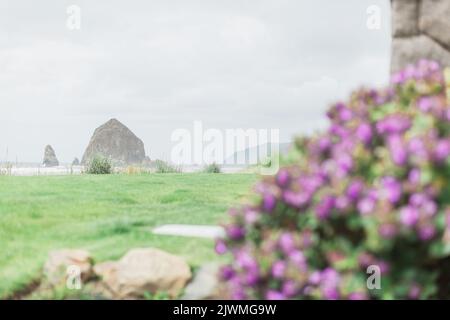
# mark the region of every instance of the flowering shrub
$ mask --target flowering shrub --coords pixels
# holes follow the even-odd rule
[[[338,103],[332,106],[327,115],[331,122],[328,131],[316,136],[297,139],[296,145],[301,155],[298,163],[281,168],[275,177],[266,178],[256,185],[254,203],[230,210],[230,223],[225,225],[226,237],[217,241],[216,250],[219,254],[232,253],[232,264],[221,267],[221,276],[228,286],[233,299],[387,299],[450,298],[450,110],[443,71],[436,62],[422,60],[394,75],[390,86],[384,90],[362,90],[355,92],[347,103]],[[368,288],[368,266],[376,265],[381,274],[381,289]]]
[[[99,155],[97,155],[92,158],[87,164],[86,169],[85,169],[87,174],[111,174],[113,171],[113,167],[112,163],[110,159]]]

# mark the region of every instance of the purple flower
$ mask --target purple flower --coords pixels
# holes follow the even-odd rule
[[[307,267],[306,263],[306,259],[304,255],[301,251],[297,250],[295,250],[289,254],[289,258],[297,267],[303,271],[304,269],[305,271]]]
[[[285,202],[289,205],[299,208],[304,206],[308,204],[311,198],[309,194],[305,192],[295,192],[288,190],[287,190],[283,192],[283,198]]]
[[[280,261],[276,261],[272,266],[271,272],[273,277],[276,278],[281,278],[284,276],[286,269],[286,264],[284,261],[278,260]]]
[[[265,296],[267,300],[285,300],[286,298],[284,294],[278,291],[274,290],[269,290],[266,292],[266,296]]]
[[[397,203],[401,198],[402,194],[402,188],[401,184],[394,178],[389,176],[381,179],[381,182],[383,189],[382,188],[383,193],[389,201],[393,204]]]
[[[409,299],[413,299],[415,300],[420,298],[421,290],[420,286],[416,285],[418,284],[413,284],[410,288],[408,293],[408,297]]]
[[[351,182],[346,192],[346,193],[352,201],[354,201],[358,200],[362,193],[364,186],[363,182],[359,180],[355,180]]]
[[[279,239],[279,244],[281,248],[285,254],[288,254],[295,250],[295,241],[292,235],[291,234],[286,232],[281,235]]]
[[[321,186],[324,182],[325,179],[320,175],[316,174],[316,175],[303,176],[299,178],[299,183],[302,187],[304,191],[311,194],[317,191]]]
[[[373,136],[372,129],[370,125],[366,123],[363,123],[357,128],[356,133],[357,138],[363,142],[365,144],[369,144],[371,141]]]
[[[337,164],[339,169],[345,174],[348,174],[352,168],[353,166],[353,160],[351,156],[347,154],[343,153],[345,154],[339,154],[336,159]]]
[[[280,169],[276,177],[276,182],[279,187],[284,188],[288,186],[290,182],[290,176],[288,170],[284,169]]]
[[[418,102],[418,106],[421,111],[426,112],[430,111],[432,108],[434,104],[434,100],[430,97],[427,96],[419,98]]]
[[[257,263],[253,257],[244,249],[240,249],[242,250],[237,251],[235,255],[236,260],[239,266],[243,268],[252,268],[256,266],[258,264]]]
[[[308,286],[306,286],[301,290],[303,295],[306,296],[310,296],[312,293],[314,289],[312,286],[306,285]]]
[[[345,122],[351,120],[353,115],[351,110],[347,107],[341,107],[339,111],[339,117],[341,121]]]
[[[327,287],[337,287],[339,283],[340,279],[339,273],[337,271],[332,268],[327,268],[322,271],[321,276],[321,285]]]
[[[242,239],[245,235],[245,228],[241,226],[234,225],[230,225],[225,228],[225,230],[227,235],[230,239],[234,240],[238,240]]]
[[[315,211],[318,218],[321,219],[325,219],[329,217],[335,205],[335,198],[334,196],[326,195],[322,200],[316,207]]]
[[[343,211],[347,210],[350,206],[351,204],[349,198],[345,196],[340,196],[338,197],[337,197],[335,206],[336,206],[337,209]]]
[[[376,200],[372,197],[365,197],[358,202],[357,206],[358,210],[361,215],[367,215],[371,213],[375,210]]]
[[[310,284],[315,285],[319,285],[321,281],[322,277],[321,276],[321,272],[319,271],[315,271],[310,275],[308,280]]]
[[[332,106],[330,110],[328,110],[327,115],[328,118],[332,120],[335,119],[336,112],[340,112],[338,111],[345,107],[345,104],[341,102],[339,102]]]
[[[376,106],[379,106],[388,102],[389,102],[390,98],[391,98],[389,93],[385,93],[383,94],[379,94],[374,97],[374,102]]]
[[[245,279],[245,284],[249,286],[255,286],[259,281],[260,277],[259,268],[255,267],[251,268],[249,268],[246,270]]]
[[[434,216],[436,214],[438,210],[438,206],[437,205],[434,201],[430,200],[424,203],[421,208],[421,211],[425,216],[430,217]]]
[[[435,236],[436,232],[436,230],[434,226],[432,225],[427,225],[419,227],[419,238],[423,241],[427,241],[431,239]]]
[[[247,298],[247,296],[242,288],[234,288],[234,290],[232,292],[232,297],[231,295],[232,300],[246,300]]]
[[[231,265],[227,265],[225,266],[223,266],[220,270],[220,275],[221,279],[225,280],[225,281],[229,280],[235,276],[235,272]]]
[[[348,297],[349,300],[366,300],[368,299],[366,294],[362,292],[353,292],[349,294]]]
[[[258,220],[259,216],[259,215],[257,211],[250,208],[246,208],[244,215],[246,223],[249,224],[253,224]]]
[[[410,196],[409,202],[412,206],[419,207],[423,206],[429,199],[427,195],[423,193],[415,193]]]
[[[408,175],[408,180],[411,184],[416,185],[417,185],[420,183],[421,173],[420,169],[415,168],[411,170]]]
[[[416,74],[416,70],[414,66],[414,65],[411,64],[407,66],[403,71],[405,73],[405,77],[408,79],[409,79],[413,78]]]
[[[434,152],[434,157],[437,162],[444,162],[450,155],[450,140],[446,139],[447,140],[439,140],[436,145]]]
[[[409,117],[405,115],[397,114],[393,114],[395,115],[390,115],[381,120],[376,124],[376,128],[379,134],[385,134],[390,135],[403,133],[411,127],[411,121]]]
[[[379,266],[381,274],[385,274],[389,272],[390,270],[390,266],[386,261],[380,260],[375,263]]]
[[[325,136],[323,137],[321,137],[318,141],[318,145],[320,152],[324,153],[325,152],[329,150],[332,144],[331,139],[329,137]]]
[[[391,79],[391,83],[395,85],[403,84],[407,79],[404,71],[400,71],[392,75]]]
[[[400,220],[404,225],[409,227],[413,226],[418,223],[419,217],[419,212],[416,208],[409,206],[405,206],[407,207],[403,207],[400,211]]]
[[[288,280],[284,282],[282,286],[282,294],[288,297],[292,297],[295,296],[298,291],[297,285],[296,285],[295,281],[289,280]]]
[[[390,152],[392,160],[396,165],[401,166],[405,165],[408,159],[408,155],[407,150],[403,141],[401,137],[397,135],[392,135],[394,136],[389,136],[388,141],[388,148]]]
[[[265,212],[270,213],[275,209],[276,204],[276,200],[275,196],[269,193],[265,193],[263,197],[263,204],[262,202],[263,209]]]
[[[217,240],[216,242],[215,249],[216,253],[220,255],[225,254],[227,251],[227,247],[224,241],[222,240]]]
[[[422,70],[424,72],[434,72],[439,71],[440,67],[439,63],[433,60],[426,59],[422,58],[417,63],[416,69],[418,70]]]
[[[338,288],[325,286],[321,289],[323,297],[328,300],[335,300],[339,299],[339,293]]]
[[[427,159],[428,155],[425,145],[424,141],[420,138],[416,137],[411,139],[408,143],[408,151],[415,157],[422,159]]]
[[[330,134],[334,135],[341,138],[341,139],[345,139],[349,137],[351,134],[349,130],[342,126],[337,124],[332,124],[329,130]]]

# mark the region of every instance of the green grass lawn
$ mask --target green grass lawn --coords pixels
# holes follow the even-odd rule
[[[120,258],[129,249],[135,247],[156,247],[182,256],[193,266],[197,266],[204,262],[217,258],[214,253],[212,240],[207,239],[154,235],[149,231],[153,227],[170,223],[193,224],[215,224],[226,219],[225,212],[230,205],[237,203],[248,194],[251,186],[256,181],[256,176],[248,174],[147,174],[145,175],[118,175],[96,176],[89,175],[46,177],[42,176],[30,177],[0,176],[0,297],[4,297],[25,286],[38,276],[46,259],[49,250],[63,248],[83,248],[91,251],[96,261]]]

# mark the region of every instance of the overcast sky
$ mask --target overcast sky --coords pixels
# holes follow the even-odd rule
[[[71,162],[74,157],[81,157],[95,128],[114,117],[126,124],[144,143],[149,157],[169,159],[171,147],[171,133],[178,128],[192,129],[194,120],[201,120],[205,128],[279,128],[282,141],[288,141],[297,133],[310,132],[324,125],[323,113],[331,103],[344,98],[354,89],[362,85],[382,86],[388,82],[390,49],[390,16],[388,0],[132,0],[125,1],[93,0],[0,0],[0,160],[4,161],[8,150],[10,161],[41,162],[45,145],[52,144],[61,162]],[[71,30],[66,27],[67,7],[73,3],[81,8],[81,30]],[[366,9],[371,5],[378,5],[381,9],[381,30],[368,30]]]

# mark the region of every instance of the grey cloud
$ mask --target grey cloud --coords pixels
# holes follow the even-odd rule
[[[152,158],[170,154],[170,133],[178,127],[192,128],[193,120],[202,120],[206,126],[222,129],[233,127],[280,128],[282,140],[289,140],[295,133],[310,132],[324,125],[322,114],[332,102],[346,97],[350,91],[361,85],[381,85],[387,82],[390,44],[389,0],[324,0],[314,1],[280,0],[215,1],[209,0],[131,1],[62,1],[0,0],[0,160],[8,146],[10,157],[16,156],[23,161],[39,161],[45,144],[52,143],[61,161],[70,162],[74,156],[80,157],[94,128],[112,117],[117,117],[143,139]],[[371,31],[365,27],[366,9],[371,4],[381,5],[383,16],[381,31]],[[66,9],[69,4],[78,4],[82,10],[82,30],[70,31],[65,27]]]

